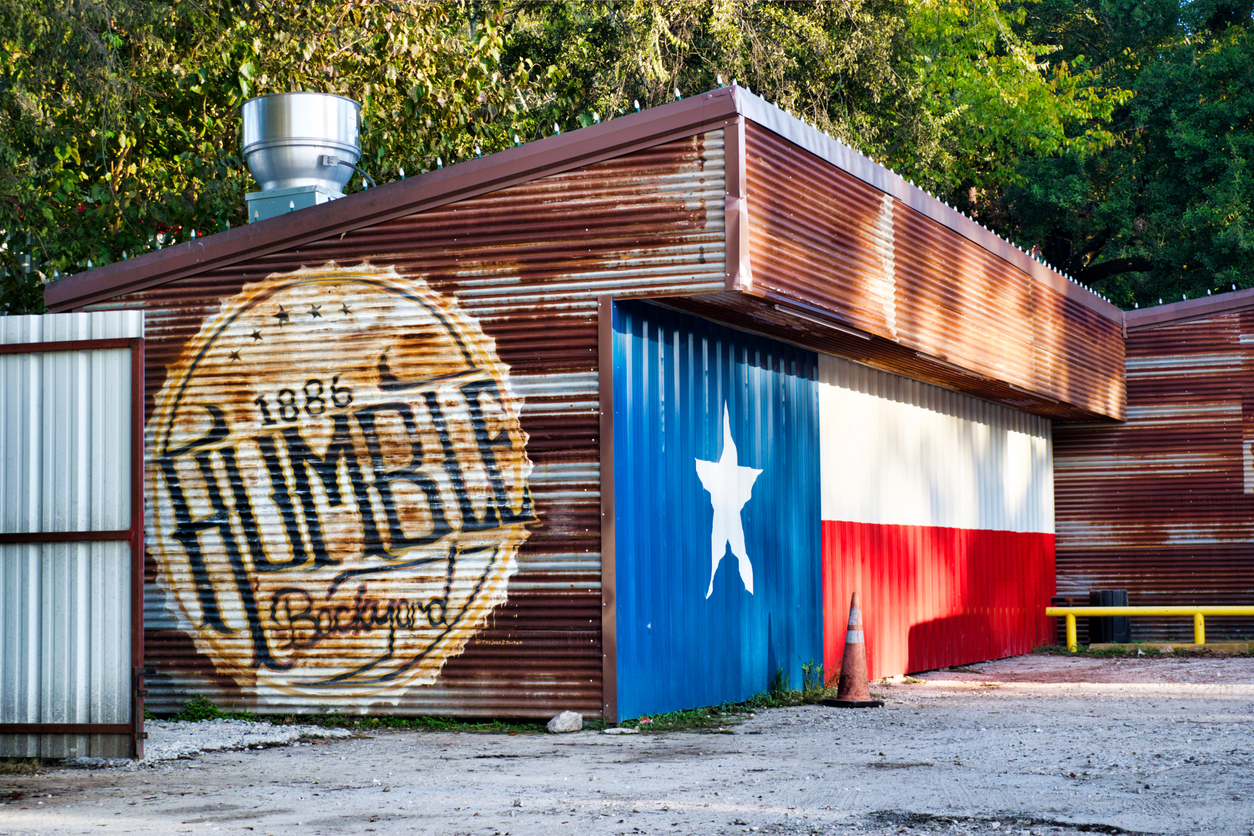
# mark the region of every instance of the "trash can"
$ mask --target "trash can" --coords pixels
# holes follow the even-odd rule
[[[1131,618],[1127,616],[1116,616],[1112,617],[1093,617],[1089,619],[1089,644],[1118,643],[1129,643],[1131,639]],[[1091,590],[1089,605],[1100,607],[1128,607],[1128,590],[1118,589],[1116,590]]]

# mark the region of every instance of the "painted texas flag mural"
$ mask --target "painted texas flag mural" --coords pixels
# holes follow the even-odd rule
[[[624,718],[743,699],[765,691],[780,674],[799,688],[804,664],[822,659],[816,354],[649,304],[617,301],[614,307],[614,584],[617,717]]]
[[[823,663],[827,676],[838,674],[852,592],[861,592],[870,675],[878,677],[1024,652],[1047,639],[1044,609],[1053,590],[1053,506],[1049,421],[846,361],[745,333],[645,302],[614,303],[613,348],[613,581],[605,596],[613,608],[614,715],[621,718],[743,699],[767,689],[780,674],[798,688],[807,662]]]
[[[851,592],[862,592],[870,677],[875,678],[1027,652],[1047,639],[1044,611],[1054,590],[1054,536],[1050,421],[836,358],[819,355],[825,663],[829,673],[839,669]]]

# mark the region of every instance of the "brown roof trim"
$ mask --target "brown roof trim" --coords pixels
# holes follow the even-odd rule
[[[1122,320],[1122,310],[1035,260],[1021,250],[883,166],[740,87],[735,85],[430,172],[276,218],[184,243],[55,281],[44,289],[48,309],[58,311],[86,305],[242,261],[611,158],[726,125],[743,116],[881,191],[973,242],[1049,287],[1112,320]],[[731,170],[729,182],[743,175]]]
[[[615,472],[614,428],[613,295],[600,295],[597,302],[598,330],[598,377],[600,417],[601,569],[602,613],[601,620],[603,664],[602,695],[603,720],[617,723],[617,606]]]
[[[746,118],[784,138],[864,182],[886,193],[912,209],[968,239],[1042,283],[1109,319],[1121,321],[1123,309],[1104,300],[1098,295],[1032,258],[1029,254],[905,179],[893,171],[760,98],[740,91],[738,99],[739,110]]]
[[[565,134],[561,134],[359,193],[284,216],[244,226],[60,279],[45,287],[45,300],[50,310],[61,310],[101,302],[107,299],[321,239],[604,160],[722,126],[737,118],[734,88],[725,88]]]
[[[1221,314],[1254,307],[1254,289],[1245,289],[1237,291],[1125,312],[1125,326],[1127,331],[1141,330],[1165,324],[1217,314]]]
[[[747,199],[746,133],[744,118],[739,118],[724,131],[724,158],[725,186],[724,209],[725,233],[725,291],[732,292],[752,286],[750,234]]]

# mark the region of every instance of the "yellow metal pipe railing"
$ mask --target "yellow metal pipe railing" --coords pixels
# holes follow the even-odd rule
[[[1205,616],[1254,616],[1254,606],[1143,606],[1109,607],[1080,606],[1076,607],[1046,607],[1046,616],[1066,618],[1066,637],[1067,647],[1070,652],[1077,652],[1076,620],[1077,616],[1095,617],[1136,616],[1192,616],[1194,623],[1194,644],[1205,645]]]

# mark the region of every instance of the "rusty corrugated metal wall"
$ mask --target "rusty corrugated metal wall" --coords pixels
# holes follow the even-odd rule
[[[158,498],[151,516],[147,606],[150,706],[168,712],[192,694],[271,712],[317,710],[544,717],[566,708],[597,715],[602,696],[597,297],[709,292],[724,288],[723,131],[713,131],[111,300],[146,310],[150,489]]]
[[[1120,425],[1055,425],[1058,596],[1077,596],[1086,603],[1089,590],[1127,588],[1131,605],[1247,604],[1254,600],[1254,339],[1254,309],[1246,308],[1137,328],[1130,314],[1127,344],[1128,423]],[[1192,642],[1192,624],[1189,618],[1133,618],[1132,639]],[[1206,624],[1208,641],[1254,636],[1254,618],[1212,618]]]
[[[881,367],[910,376],[931,357],[987,378],[1077,406],[1095,415],[1122,417],[1124,398],[1122,383],[1123,343],[1119,320],[1099,313],[1089,294],[1073,287],[1070,294],[1049,286],[874,187],[829,164],[774,133],[751,122],[746,127],[749,231],[752,255],[752,280],[746,291],[769,299],[796,300],[833,313],[841,322],[925,355],[902,364],[884,353]],[[1007,402],[994,384],[985,395]]]
[[[152,515],[147,607],[156,710],[170,710],[191,693],[273,712],[332,706],[348,711],[544,716],[562,707],[596,714],[616,672],[600,651],[612,647],[613,591],[606,598],[601,513],[613,513],[613,472],[603,473],[598,396],[612,380],[598,364],[597,297],[612,298],[664,298],[666,305],[1055,420],[1123,418],[1121,312],[866,158],[735,86],[402,182],[57,282],[46,294],[53,307],[144,308],[151,337],[146,385]]]

